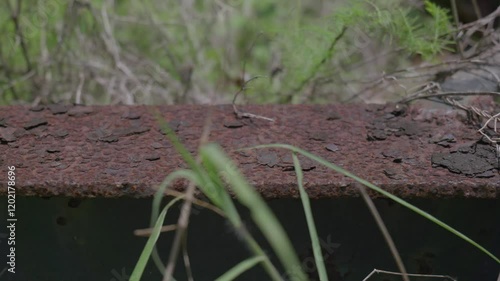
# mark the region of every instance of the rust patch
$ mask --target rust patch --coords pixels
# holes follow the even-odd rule
[[[196,153],[203,127],[209,115],[212,121],[210,140],[221,145],[259,192],[266,198],[299,197],[291,152],[279,149],[268,149],[241,151],[236,149],[262,144],[281,143],[294,145],[319,156],[401,197],[448,198],[453,197],[500,198],[500,177],[498,173],[498,161],[493,145],[483,142],[476,128],[462,121],[459,116],[440,111],[428,112],[416,106],[407,108],[392,104],[382,105],[283,105],[243,106],[240,110],[273,118],[275,122],[256,119],[236,119],[229,104],[210,107],[198,105],[166,106],[78,106],[59,105],[32,108],[20,106],[3,107],[0,113],[0,173],[6,174],[8,166],[16,166],[16,180],[17,194],[33,196],[108,197],[129,196],[140,197],[151,196],[167,174],[186,165],[162,131],[154,115],[158,111],[191,152]],[[352,180],[299,155],[304,175],[304,185],[312,198],[359,196]],[[6,195],[6,181],[0,181],[0,195]],[[173,188],[182,189],[188,184],[184,181],[176,181]]]

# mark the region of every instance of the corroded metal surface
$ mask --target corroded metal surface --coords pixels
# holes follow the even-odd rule
[[[275,122],[258,119],[236,119],[230,105],[212,106],[111,106],[97,107],[56,105],[32,108],[17,106],[0,108],[0,165],[2,175],[7,175],[7,166],[16,166],[17,195],[87,197],[150,196],[154,191],[153,187],[162,181],[167,174],[186,165],[160,130],[154,113],[157,109],[163,118],[167,120],[190,151],[195,154],[206,119],[211,118],[210,140],[221,144],[260,193],[267,198],[298,197],[298,192],[290,152],[278,149],[254,150],[241,152],[234,149],[260,144],[287,143],[314,153],[399,196],[407,198],[415,197],[438,198],[456,197],[499,198],[500,179],[494,147],[490,144],[483,143],[474,126],[470,125],[455,111],[431,111],[416,107],[406,109],[393,105],[285,105],[246,106],[239,109],[273,118]],[[305,185],[311,198],[358,196],[358,191],[352,180],[299,156],[303,164]],[[0,195],[6,194],[6,176],[2,176]],[[180,181],[175,184],[175,188],[183,188],[187,182]]]

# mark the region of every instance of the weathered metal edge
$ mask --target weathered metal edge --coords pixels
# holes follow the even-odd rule
[[[114,197],[149,197],[167,174],[186,165],[161,131],[155,116],[158,112],[170,125],[192,153],[196,153],[202,129],[210,119],[210,140],[219,143],[227,152],[248,179],[265,198],[283,198],[298,197],[297,183],[290,161],[290,153],[281,149],[254,150],[242,152],[235,149],[261,144],[285,143],[297,146],[322,157],[343,168],[403,198],[499,198],[500,177],[487,144],[482,141],[476,127],[454,111],[431,111],[418,107],[402,108],[395,104],[379,105],[352,104],[346,105],[255,105],[240,107],[242,111],[273,118],[274,122],[254,118],[237,119],[230,105],[205,106],[199,105],[171,106],[74,106],[61,104],[34,108],[19,106],[0,107],[0,167],[4,180],[0,181],[0,195],[7,195],[7,173],[9,165],[16,167],[16,194],[25,196]],[[358,192],[352,180],[302,157],[306,189],[312,198],[329,198],[358,196]],[[483,155],[477,155],[463,148],[479,146],[484,147]],[[185,187],[185,181],[175,182],[174,188],[181,190]],[[468,157],[461,160],[462,154]]]

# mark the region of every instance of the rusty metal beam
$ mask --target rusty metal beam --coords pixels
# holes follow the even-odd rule
[[[352,104],[348,105],[279,105],[245,106],[239,110],[274,118],[275,122],[258,119],[236,119],[230,105],[210,106],[193,105],[179,106],[69,106],[63,105],[39,106],[34,108],[14,106],[0,108],[0,165],[1,169],[0,196],[7,193],[7,166],[16,166],[17,195],[32,196],[111,197],[129,196],[144,197],[153,195],[153,187],[162,181],[167,174],[186,165],[160,130],[154,115],[156,109],[167,120],[190,151],[196,153],[201,132],[208,118],[212,120],[210,140],[218,143],[227,151],[250,181],[265,198],[298,197],[298,191],[289,152],[282,150],[258,150],[238,152],[234,149],[260,144],[287,143],[314,153],[399,196],[407,198],[500,198],[500,180],[494,146],[481,141],[481,135],[458,114],[451,111],[428,111],[419,107],[401,108],[393,104],[381,105]],[[352,180],[302,157],[305,174],[305,185],[311,198],[358,196],[358,192]],[[181,189],[187,183],[179,180],[174,187]]]

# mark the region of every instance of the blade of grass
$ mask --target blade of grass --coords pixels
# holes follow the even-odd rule
[[[211,163],[217,168],[219,172],[225,173],[225,179],[231,187],[239,201],[250,210],[252,218],[259,227],[262,232],[271,245],[278,257],[290,276],[292,280],[308,280],[301,266],[299,260],[294,251],[292,245],[280,223],[259,194],[248,184],[242,175],[235,167],[231,160],[226,156],[218,145],[212,143],[206,145],[201,148],[200,153],[204,162]]]
[[[195,159],[187,149],[180,141],[173,130],[172,130],[167,122],[163,118],[158,110],[153,113],[163,133],[168,137],[175,149],[182,157],[193,171],[197,173],[199,172],[199,164],[198,166]]]
[[[401,274],[404,281],[410,281],[405,267],[400,255],[392,238],[382,218],[375,205],[366,191],[366,187],[358,183],[356,183],[364,200],[369,209],[373,216],[386,241],[399,269]]]
[[[233,202],[220,177],[216,166],[214,166],[212,162],[203,161],[203,165],[205,166],[210,182],[214,186],[209,189],[218,194],[220,204],[218,207],[224,211],[225,216],[233,226],[236,232],[247,244],[250,250],[257,256],[264,256],[265,258],[262,263],[265,269],[274,281],[282,280],[279,273],[260,246],[248,232],[244,226],[240,216]],[[217,158],[225,156],[223,153],[221,156],[214,154],[213,157]],[[202,185],[199,189],[206,190]],[[206,196],[210,198],[215,196]]]
[[[237,210],[234,205],[232,200],[227,191],[221,178],[228,175],[226,171],[222,171],[215,165],[213,161],[207,161],[208,157],[216,159],[219,159],[223,157],[227,157],[222,150],[211,153],[202,154],[203,164],[211,181],[214,185],[215,189],[219,189],[218,193],[223,194],[221,202],[227,202],[219,207],[225,211],[226,217],[227,217],[235,229],[236,233],[244,240],[251,251],[257,256],[264,256],[265,258],[262,264],[266,271],[273,280],[282,280],[279,273],[268,257],[260,246],[248,232],[244,226]],[[231,162],[227,162],[228,167],[234,169]]]
[[[312,247],[316,265],[320,281],[327,281],[328,279],[322,253],[314,220],[311,209],[310,202],[308,195],[304,188],[303,183],[303,175],[300,163],[296,153],[292,153],[293,161],[297,179],[300,195],[304,210],[308,227],[309,232],[311,239]]]
[[[216,279],[215,281],[230,281],[235,279],[240,275],[246,271],[253,267],[257,264],[263,261],[264,261],[265,257],[261,256],[257,256],[255,257],[249,258],[241,262]]]
[[[296,147],[285,144],[268,144],[266,145],[260,145],[242,149],[242,150],[266,148],[283,148],[303,155],[333,170],[353,179],[371,189],[383,195],[401,205],[409,209],[440,226],[469,243],[487,255],[500,264],[500,259],[470,238],[460,232],[437,218],[431,215],[415,206],[392,194],[363,179],[324,159],[318,156]]]
[[[194,173],[198,178],[196,182],[196,186],[200,188],[203,193],[209,198],[212,203],[222,209],[220,206],[226,202],[227,205],[227,198],[221,198],[220,196],[224,194],[220,189],[217,189],[216,185],[209,177],[206,170],[202,166],[198,164],[196,160],[187,149],[180,141],[176,134],[170,127],[166,121],[162,119],[161,115],[158,111],[154,112],[154,113],[157,120],[160,125],[161,130],[166,134],[170,141],[173,145],[175,149],[181,156],[188,165],[188,166]],[[157,200],[162,200],[161,199],[154,198]]]
[[[242,226],[242,222],[238,212],[229,194],[226,189],[217,169],[211,162],[203,161],[202,164],[206,171],[212,186],[209,190],[205,187],[200,187],[211,201],[213,197],[218,197],[219,206],[224,212],[226,216],[236,229],[238,229]],[[214,157],[218,157],[216,154]]]
[[[172,200],[164,207],[157,220],[154,226],[152,233],[147,242],[132,273],[130,277],[130,281],[139,281],[143,273],[148,261],[151,254],[155,246],[156,241],[158,240],[163,223],[166,215],[169,208],[179,200],[183,199],[183,197],[177,197]]]
[[[187,170],[178,170],[169,174],[158,187],[153,199],[152,208],[152,212],[150,226],[153,227],[157,220],[159,212],[162,199],[164,198],[165,192],[170,183],[177,179],[182,178],[189,179],[187,180],[199,183],[199,179],[193,171]]]

